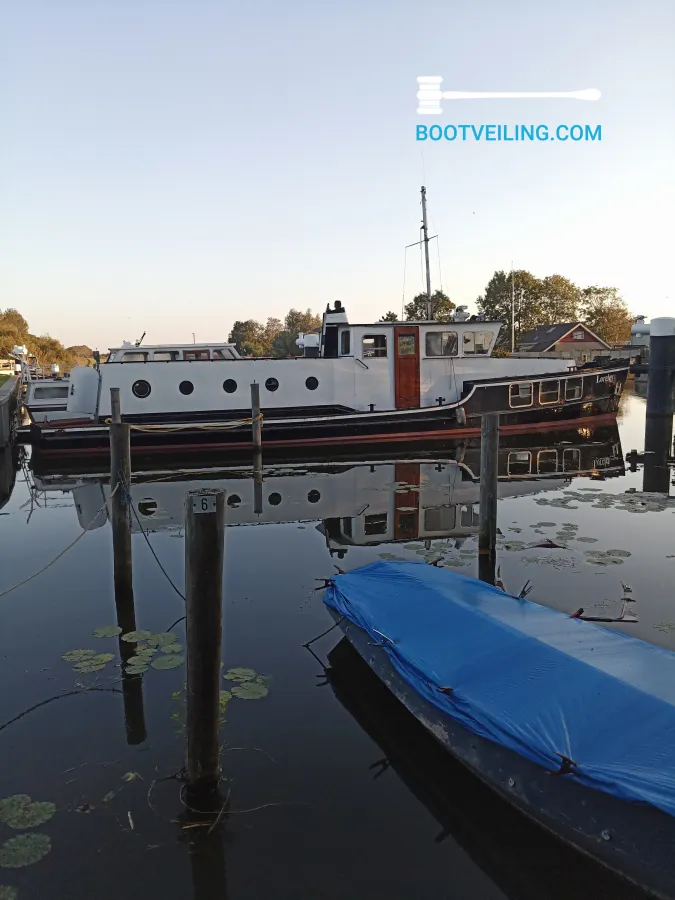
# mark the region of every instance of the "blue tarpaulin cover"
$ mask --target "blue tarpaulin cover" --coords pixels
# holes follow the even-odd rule
[[[419,694],[473,732],[510,749],[549,770],[559,770],[563,757],[576,763],[567,776],[626,800],[643,801],[675,816],[675,653],[510,595],[486,583],[428,565],[411,562],[377,562],[332,579],[324,594],[324,602],[370,635],[372,640],[385,648],[395,669]],[[438,688],[453,688],[450,694],[441,693]]]

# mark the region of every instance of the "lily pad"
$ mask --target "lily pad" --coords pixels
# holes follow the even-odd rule
[[[19,868],[39,862],[51,849],[51,841],[47,835],[39,834],[23,834],[9,840],[0,847],[0,867],[13,868]]]
[[[136,643],[142,641],[146,641],[152,636],[151,632],[144,630],[136,630],[123,634],[121,639],[125,641],[130,642]]]
[[[9,886],[4,885],[0,885],[0,900],[18,900],[18,892],[16,888]]]
[[[161,653],[165,654],[169,654],[180,653],[183,649],[181,643],[174,643],[163,645],[158,648]]]
[[[80,662],[86,659],[92,658],[96,656],[96,652],[94,650],[86,649],[75,649],[63,654],[61,658],[66,661],[71,662]]]
[[[222,709],[231,699],[233,695],[231,691],[227,690],[224,690],[220,692],[219,702]]]
[[[76,671],[85,673],[89,672],[98,671],[104,668],[106,664],[114,658],[114,654],[110,653],[103,653],[88,657],[75,665],[74,668]]]
[[[171,654],[156,658],[152,661],[151,665],[154,669],[165,670],[178,667],[183,664],[184,660],[183,656],[176,654]]]
[[[134,665],[128,664],[125,669],[125,673],[129,675],[139,675],[143,674],[148,671],[149,663],[143,664],[138,663]]]
[[[255,679],[257,675],[256,671],[250,668],[244,668],[240,667],[238,668],[231,668],[223,675],[224,679],[237,682],[243,682]]]
[[[115,626],[103,626],[93,631],[92,634],[94,637],[101,638],[110,638],[118,636],[122,633],[122,628]]]
[[[545,527],[556,527],[557,523],[553,522],[549,522],[545,521],[547,522],[540,522],[536,523],[536,527],[542,528]]]
[[[163,646],[176,643],[176,636],[171,632],[165,632],[163,633],[152,633],[145,639],[149,646],[161,648]]]
[[[266,686],[258,682],[245,682],[234,686],[232,689],[233,696],[243,699],[260,699],[268,695],[268,690]]]
[[[620,549],[610,549],[606,551],[608,556],[624,558],[628,558],[632,555],[629,551]]]
[[[52,818],[56,811],[56,805],[50,802],[32,802],[29,795],[19,794],[3,799],[0,803],[0,820],[4,821],[10,828],[21,829],[37,827]]]
[[[598,541],[598,539],[590,537],[582,536],[580,536],[576,538],[579,542],[586,543],[594,543]]]

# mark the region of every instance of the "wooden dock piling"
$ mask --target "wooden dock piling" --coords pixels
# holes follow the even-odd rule
[[[668,461],[671,448],[673,425],[675,374],[675,318],[663,318],[652,319],[650,326],[649,370],[646,413],[643,491],[669,492],[670,472]]]
[[[219,705],[221,681],[222,596],[225,514],[225,492],[220,489],[188,492],[186,500],[185,575],[186,599],[187,686],[187,746],[186,787],[193,806],[200,806],[200,799],[216,791],[220,775],[219,752]]]
[[[260,401],[260,386],[257,382],[250,385],[251,395],[252,436],[252,440],[254,452],[262,449],[262,423]]]
[[[259,515],[263,513],[263,488],[264,476],[262,464],[262,453],[259,451],[254,451],[253,460],[254,496],[254,514]]]
[[[481,441],[479,534],[478,538],[479,560],[479,578],[494,584],[494,577],[496,558],[497,516],[499,435],[499,413],[486,413],[481,418]]]

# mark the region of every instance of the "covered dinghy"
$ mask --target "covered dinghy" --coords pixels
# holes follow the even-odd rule
[[[445,719],[563,778],[539,779],[556,795],[567,787],[564,803],[574,783],[597,789],[622,800],[640,801],[675,816],[675,653],[504,593],[485,583],[424,564],[403,562],[379,562],[331,579],[323,598],[336,617],[344,617],[347,635],[367,659],[378,646],[398,677]],[[350,622],[368,637],[360,646],[350,633]],[[632,806],[631,832],[642,815]],[[468,765],[480,769],[470,758],[474,748],[463,753]],[[662,820],[655,833],[663,834]]]

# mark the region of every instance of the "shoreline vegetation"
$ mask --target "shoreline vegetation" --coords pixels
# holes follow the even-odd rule
[[[28,323],[18,310],[11,308],[0,310],[0,359],[9,358],[14,346],[26,346],[29,352],[37,357],[39,365],[44,366],[58,364],[63,372],[77,365],[93,365],[93,350],[85,345],[75,345],[67,348],[59,341],[49,335],[35,335],[30,332]],[[0,374],[0,385],[4,379]]]

